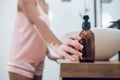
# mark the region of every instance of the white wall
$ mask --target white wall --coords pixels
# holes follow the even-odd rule
[[[16,1],[18,0],[9,0],[11,1],[7,0],[0,0],[0,80],[8,80],[8,79],[7,75],[8,77],[6,70],[6,63],[8,56],[8,50],[10,42],[11,35],[12,29],[13,31],[14,20],[16,13],[15,15]]]
[[[81,29],[81,24],[82,20],[80,16],[79,16],[81,11],[82,15],[84,12],[84,5],[83,1],[85,0],[71,0],[71,2],[64,2],[63,4],[62,0],[46,0],[49,4],[51,11],[53,12],[52,16],[53,18],[51,22],[51,26],[50,26],[53,31],[57,36],[60,40],[64,34],[68,32],[77,30],[77,31]],[[6,69],[6,63],[9,53],[8,51],[9,49],[10,42],[13,29],[14,25],[14,22],[16,14],[16,8],[17,0],[0,0],[0,80],[9,80],[8,77],[8,75]],[[59,80],[59,68],[60,66],[54,62],[49,60],[46,57],[45,68],[43,78],[43,80]],[[94,23],[92,19],[92,26],[93,24]],[[52,50],[50,51],[53,53],[55,53]],[[90,9],[91,13],[93,9]],[[93,17],[92,13],[91,16],[92,17]],[[90,4],[89,7],[91,6]]]
[[[102,6],[102,11],[107,13],[111,15],[113,19],[113,20],[117,20],[120,19],[120,9],[119,11],[120,4],[120,0],[112,0],[112,2],[110,3],[103,3]]]
[[[80,30],[82,26],[81,27],[82,23],[82,17],[81,19],[80,14],[81,12],[83,16],[84,14],[84,2],[85,0],[75,0],[71,0],[71,2],[62,2],[62,0],[46,0],[46,3],[47,1],[49,5],[52,13],[53,13],[53,18],[51,23],[51,27],[54,31],[54,33],[60,37],[62,37],[65,33],[73,31]],[[93,8],[94,10],[93,5],[93,0],[89,1],[90,0],[86,0],[88,3],[87,4],[88,10],[89,8],[90,19],[92,27],[94,27],[94,17],[93,12],[94,14]]]

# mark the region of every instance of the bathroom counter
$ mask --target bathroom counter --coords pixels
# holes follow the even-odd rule
[[[61,63],[60,66],[60,76],[62,79],[63,80],[79,80],[81,78],[98,78],[96,79],[100,78],[104,80],[106,77],[106,79],[110,79],[111,78],[117,80],[115,79],[119,79],[120,80],[120,62],[109,62],[105,61],[107,62],[102,62],[86,63]]]

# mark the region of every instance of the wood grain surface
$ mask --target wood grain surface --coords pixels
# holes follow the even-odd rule
[[[92,63],[61,63],[60,66],[60,77],[64,77],[73,78],[71,77],[78,78],[120,78],[120,62],[96,62]]]

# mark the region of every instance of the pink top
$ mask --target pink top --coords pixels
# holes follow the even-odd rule
[[[39,62],[44,59],[46,52],[47,47],[43,39],[40,37],[35,29],[33,24],[31,23],[30,22],[27,18],[23,12],[18,11],[17,14],[16,22],[15,27],[13,34],[12,44],[10,48],[10,61],[22,61],[20,60],[27,62],[33,63],[35,62]],[[49,19],[47,14],[45,14],[45,13],[40,6],[37,0],[37,8],[40,13],[41,16],[37,17],[43,20],[48,26],[49,24]]]

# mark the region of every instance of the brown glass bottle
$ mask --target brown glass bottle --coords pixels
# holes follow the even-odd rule
[[[84,21],[82,24],[82,30],[79,35],[82,39],[81,39],[80,43],[82,43],[83,47],[84,45],[82,52],[83,53],[81,58],[79,58],[79,61],[82,62],[94,62],[95,60],[95,40],[94,36],[95,38],[94,33],[90,30],[91,26],[90,28],[90,22],[88,22],[89,17],[90,16],[86,15],[83,17]]]

